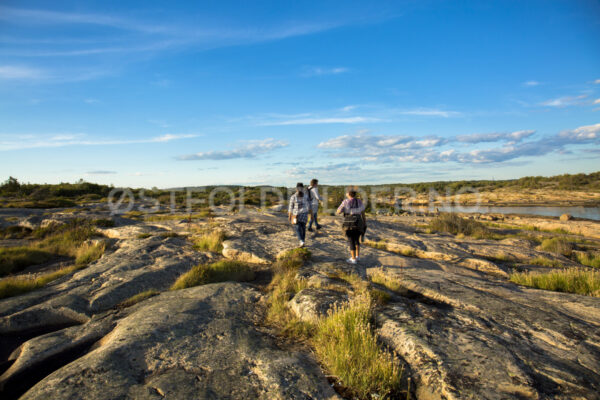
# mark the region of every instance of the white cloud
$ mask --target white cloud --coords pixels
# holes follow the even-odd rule
[[[88,98],[84,99],[84,101],[86,104],[96,104],[101,102],[97,99],[93,98]]]
[[[180,160],[226,160],[244,158],[255,158],[259,156],[273,151],[288,146],[288,143],[284,141],[280,141],[270,138],[265,140],[251,141],[245,145],[232,150],[200,152],[188,155],[183,155],[176,158]]]
[[[315,76],[332,75],[337,75],[349,72],[350,69],[346,67],[310,67],[301,75],[307,77]]]
[[[593,104],[600,104],[600,99],[596,99]]]
[[[333,124],[355,124],[360,123],[381,122],[382,120],[378,118],[370,117],[354,116],[356,117],[319,117],[297,118],[267,121],[259,123],[260,126],[276,126],[299,125]]]
[[[86,134],[75,134],[67,133],[65,134],[45,134],[41,135],[21,134],[0,134],[0,151],[19,150],[33,148],[48,148],[70,146],[102,146],[136,144],[153,143],[162,143],[174,140],[188,139],[200,136],[191,134],[179,134],[181,135],[168,134],[152,138],[123,140],[119,139],[88,139]]]
[[[540,85],[541,83],[537,81],[533,80],[531,80],[523,83],[523,86],[531,87]]]
[[[569,106],[581,104],[583,99],[587,98],[587,95],[581,95],[577,96],[567,96],[554,99],[551,99],[541,103],[541,105],[549,107],[553,107],[562,108]]]
[[[113,174],[117,174],[117,172],[116,171],[102,170],[97,170],[93,171],[89,171],[85,173],[88,175],[104,175]]]
[[[45,72],[41,70],[29,67],[24,66],[4,65],[0,65],[0,80],[26,80],[39,79],[45,77]]]
[[[600,84],[600,79],[597,79],[593,82],[596,84]]]
[[[450,111],[435,109],[428,109],[420,108],[422,109],[402,110],[398,111],[399,114],[406,115],[425,116],[442,117],[446,118],[453,117],[457,117],[462,115],[462,113],[454,111]]]
[[[456,140],[460,142],[471,143],[494,142],[501,141],[511,141],[518,142],[534,134],[536,130],[522,130],[509,133],[492,133],[476,134],[460,135],[456,137]]]

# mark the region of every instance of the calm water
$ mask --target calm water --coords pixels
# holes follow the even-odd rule
[[[444,206],[440,205],[436,207],[443,212],[485,213],[514,214],[526,214],[557,217],[566,213],[578,218],[583,218],[596,220],[600,220],[600,207],[594,207],[568,206],[561,207],[545,206],[517,206],[513,207],[493,206]],[[403,209],[411,211],[434,211],[436,206],[430,207],[403,207]]]

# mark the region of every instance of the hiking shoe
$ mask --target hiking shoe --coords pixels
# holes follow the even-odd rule
[[[317,225],[316,229],[319,230],[322,228],[322,225]]]
[[[304,241],[300,241],[299,245],[301,246],[299,247],[304,247],[305,246],[305,242]]]
[[[311,227],[310,226],[307,230],[310,232],[313,232],[313,228]],[[317,229],[319,229],[318,226]]]
[[[350,258],[347,261],[347,263],[351,264],[355,264],[357,263],[356,259]]]

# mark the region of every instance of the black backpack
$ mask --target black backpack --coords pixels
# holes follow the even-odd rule
[[[312,194],[311,192],[313,187],[311,186],[309,186],[307,190],[307,194],[308,200],[311,204],[312,202]]]
[[[355,231],[362,232],[364,228],[364,221],[361,214],[344,214],[344,220],[342,226],[343,230],[348,231]],[[353,205],[359,206],[357,200]]]

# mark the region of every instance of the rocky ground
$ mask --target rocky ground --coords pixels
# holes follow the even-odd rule
[[[230,398],[327,399],[340,397],[308,346],[281,339],[276,329],[264,323],[266,287],[265,275],[250,283],[223,282],[168,292],[175,279],[194,265],[223,257],[250,262],[266,272],[279,254],[298,245],[283,213],[248,211],[187,222],[179,219],[149,222],[117,217],[115,227],[101,229],[110,248],[101,258],[84,269],[61,278],[37,290],[0,301],[0,383],[2,399],[23,398],[113,399],[118,398]],[[508,276],[516,262],[522,269],[541,270],[552,268],[526,264],[535,257],[558,259],[565,266],[577,265],[569,259],[545,252],[530,241],[517,237],[500,240],[478,240],[443,234],[426,234],[419,228],[429,217],[397,216],[369,220],[368,240],[386,240],[386,250],[364,247],[358,266],[346,265],[347,251],[337,218],[323,217],[324,229],[306,241],[313,258],[298,271],[297,279],[306,280],[307,288],[297,293],[288,305],[301,320],[316,321],[331,308],[348,300],[338,273],[355,274],[365,281],[388,278],[401,283],[401,287],[393,291],[375,283],[370,285],[388,293],[391,300],[376,309],[375,328],[382,344],[395,351],[406,365],[405,375],[410,378],[412,399],[598,399],[600,391],[600,298],[532,289],[509,283]],[[41,225],[45,220],[73,218],[73,213],[31,213],[21,210],[0,210],[0,225]],[[222,254],[196,251],[184,235],[211,229],[223,229],[227,235]],[[129,307],[120,306],[125,299],[151,288],[162,293]],[[592,244],[600,231],[600,223],[569,221],[580,223]],[[107,212],[100,208],[83,212],[86,216],[108,218]],[[535,218],[506,221],[515,224],[535,224]],[[180,236],[164,235],[174,231]]]

